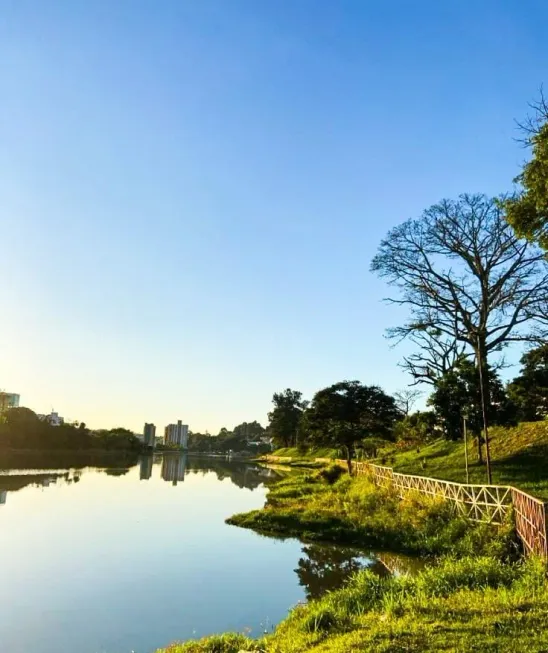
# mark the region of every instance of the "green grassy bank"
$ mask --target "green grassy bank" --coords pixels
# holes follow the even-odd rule
[[[309,603],[293,608],[272,634],[258,640],[251,640],[240,634],[227,634],[171,646],[160,653],[237,653],[244,651],[267,653],[342,653],[364,651],[386,653],[422,651],[548,652],[548,584],[545,565],[540,560],[520,558],[513,532],[509,524],[498,527],[473,523],[455,515],[448,504],[416,496],[400,501],[390,491],[377,489],[365,478],[349,478],[334,466],[320,471],[311,471],[289,476],[271,487],[265,509],[231,517],[230,523],[277,535],[298,536],[307,540],[326,540],[437,556],[434,562],[416,575],[381,578],[369,571],[359,572],[342,588]]]
[[[492,459],[493,483],[503,485],[512,485],[548,501],[548,422],[541,422],[523,423],[511,428],[493,427],[490,431],[490,446]],[[403,452],[398,452],[397,446],[384,451],[381,457],[374,462],[383,463],[393,467],[398,472],[428,476],[466,483],[464,449],[464,442],[452,442],[444,440],[439,440],[428,445],[422,445]],[[477,464],[477,451],[472,441],[468,444],[470,483],[486,484],[486,475],[485,466]]]
[[[493,483],[503,485],[512,485],[543,499],[548,501],[548,420],[538,422],[522,423],[514,427],[492,427],[489,432],[492,463]],[[432,477],[466,483],[464,442],[460,441],[455,442],[440,439],[431,443],[418,445],[402,450],[398,444],[391,444],[383,448],[376,459],[366,461],[393,467],[398,472]],[[282,457],[291,457],[293,464],[305,463],[316,458],[338,458],[342,455],[335,449],[326,448],[303,450],[296,448],[277,449],[272,455]],[[470,439],[468,443],[469,471],[469,483],[483,484],[487,483],[485,464],[478,464],[477,447],[476,442]]]
[[[486,524],[473,523],[455,514],[451,503],[411,494],[401,501],[392,490],[378,488],[366,477],[351,478],[338,467],[333,466],[323,470],[292,475],[274,485],[269,492],[266,505],[263,509],[233,516],[226,521],[231,524],[255,530],[262,533],[301,538],[306,541],[326,541],[361,547],[427,555],[439,555],[450,552],[461,555],[484,553],[500,557],[516,549],[511,525],[499,527]]]
[[[523,563],[506,564],[489,557],[444,560],[435,568],[429,568],[412,578],[404,576],[380,579],[369,571],[360,572],[342,589],[328,594],[321,599],[293,609],[272,634],[260,640],[251,640],[239,634],[228,634],[168,647],[163,653],[238,653],[243,650],[267,653],[348,653],[355,652],[388,653],[448,651],[455,652],[480,651],[486,653],[539,653],[548,651],[548,586],[543,565],[534,560]]]

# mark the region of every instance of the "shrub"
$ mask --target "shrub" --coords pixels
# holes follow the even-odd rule
[[[319,476],[329,484],[333,484],[346,472],[341,466],[336,464],[333,464],[319,471]]]

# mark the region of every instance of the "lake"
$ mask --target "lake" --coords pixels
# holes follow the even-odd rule
[[[0,580],[4,595],[0,617],[0,650],[14,653],[150,653],[170,643],[228,630],[246,632],[255,637],[269,630],[287,614],[289,607],[341,585],[349,574],[367,565],[381,574],[389,573],[379,558],[346,548],[302,544],[298,541],[269,538],[224,523],[225,517],[264,505],[267,481],[278,473],[247,463],[172,455],[144,457],[133,467],[66,469],[13,469],[0,471],[0,549],[2,553]]]

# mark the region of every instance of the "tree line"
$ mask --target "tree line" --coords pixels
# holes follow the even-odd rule
[[[246,452],[262,453],[270,450],[270,446],[261,440],[266,437],[266,429],[258,421],[244,422],[229,430],[223,426],[215,436],[208,433],[189,432],[188,447],[190,451],[201,453],[213,453]]]
[[[415,345],[412,353],[403,359],[401,365],[411,376],[411,385],[431,387],[427,411],[410,412],[418,391],[410,389],[392,397],[377,386],[367,386],[355,381],[343,381],[318,391],[309,403],[300,392],[290,389],[274,394],[268,429],[278,446],[330,445],[343,450],[349,463],[358,451],[375,452],[380,440],[424,441],[441,435],[449,439],[462,438],[464,419],[477,441],[479,462],[486,454],[490,478],[488,426],[544,419],[548,412],[548,104],[541,93],[541,99],[531,105],[533,113],[520,127],[531,156],[514,182],[518,184],[516,191],[495,197],[465,193],[454,199],[444,199],[426,209],[419,217],[407,219],[389,231],[372,262],[371,269],[395,291],[386,301],[409,308],[407,321],[388,330],[387,336],[396,344],[405,340]],[[506,348],[518,342],[527,346],[518,376],[505,385],[500,378]]]
[[[456,360],[453,366],[434,380],[431,392],[426,401],[427,410],[417,411],[411,410],[423,392],[407,389],[390,395],[377,386],[364,385],[357,381],[341,381],[318,391],[310,401],[304,400],[302,392],[290,389],[273,395],[273,408],[268,415],[269,421],[267,431],[277,447],[330,447],[339,450],[349,462],[357,456],[375,457],[379,449],[391,442],[401,442],[403,447],[423,444],[440,437],[450,440],[462,440],[464,419],[466,419],[469,433],[475,438],[478,448],[478,461],[483,462],[482,448],[483,442],[482,431],[484,427],[479,373],[473,361],[463,355]],[[523,421],[539,421],[548,417],[548,343],[525,352],[521,360],[521,372],[511,381],[504,384],[496,370],[491,367],[487,368],[487,381],[489,396],[487,416],[491,425],[510,426]]]
[[[138,451],[143,447],[138,438],[130,431],[121,427],[105,430],[92,431],[83,423],[53,425],[47,420],[40,419],[36,413],[25,407],[8,409],[0,422],[0,449],[31,450],[91,450]]]

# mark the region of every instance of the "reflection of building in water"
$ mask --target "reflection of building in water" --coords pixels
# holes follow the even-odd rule
[[[151,478],[153,465],[153,459],[152,455],[148,456],[143,456],[140,461],[140,480],[147,480]]]
[[[6,503],[7,495],[7,491],[3,490],[0,490],[0,505],[2,505]]]
[[[177,485],[177,481],[184,481],[186,462],[186,457],[182,456],[164,455],[162,463],[162,479],[165,481],[172,481],[173,485]]]
[[[164,436],[164,443],[178,446],[185,449],[188,448],[188,425],[182,424],[181,420],[178,420],[177,424],[171,424],[165,427]]]
[[[155,446],[156,437],[156,428],[154,424],[150,423],[145,423],[144,427],[143,436],[143,441],[146,446],[153,447]]]

